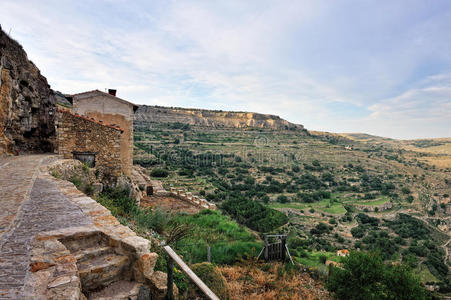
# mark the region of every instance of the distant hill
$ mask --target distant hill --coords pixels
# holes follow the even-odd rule
[[[286,121],[278,116],[272,115],[249,112],[238,112],[211,110],[181,108],[154,106],[141,105],[135,115],[135,123],[142,125],[149,124],[178,123],[188,124],[194,126],[212,128],[256,128],[278,130],[296,130],[305,131],[304,126]]]

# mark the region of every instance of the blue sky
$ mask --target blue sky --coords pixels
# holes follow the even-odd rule
[[[73,93],[94,89],[117,88],[119,97],[141,104],[247,111],[276,114],[292,122],[303,124],[307,129],[337,132],[362,132],[395,138],[451,137],[451,0],[370,1],[364,0],[264,1],[173,1],[83,0],[73,1],[63,0],[47,1],[1,0],[0,25],[23,45],[30,58],[47,78],[53,89],[66,93]]]

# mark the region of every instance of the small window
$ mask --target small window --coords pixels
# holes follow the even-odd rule
[[[95,157],[97,153],[98,152],[75,152],[74,150],[73,154],[73,158],[82,162],[90,167],[95,167]]]

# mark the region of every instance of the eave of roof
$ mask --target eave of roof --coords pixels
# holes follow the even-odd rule
[[[116,96],[114,96],[108,93],[106,93],[96,89],[97,90],[93,90],[79,93],[73,94],[70,96],[74,97],[86,94],[93,93],[102,94],[100,95],[106,96],[114,100],[128,104],[133,106],[133,110],[135,113],[139,106],[129,101],[123,99]]]

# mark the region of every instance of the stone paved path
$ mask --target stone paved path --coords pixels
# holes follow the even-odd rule
[[[37,174],[37,169],[44,157],[42,156],[28,156],[24,157],[9,157],[0,160],[0,239],[13,223],[23,203],[29,196],[34,179]]]
[[[40,232],[75,226],[80,226],[92,224],[91,218],[87,216],[71,201],[65,196],[54,182],[39,176],[39,165],[48,160],[50,156],[37,155],[33,156],[22,156],[4,159],[0,160],[0,299],[23,299],[23,287],[29,264],[29,257],[30,243],[35,235]]]

